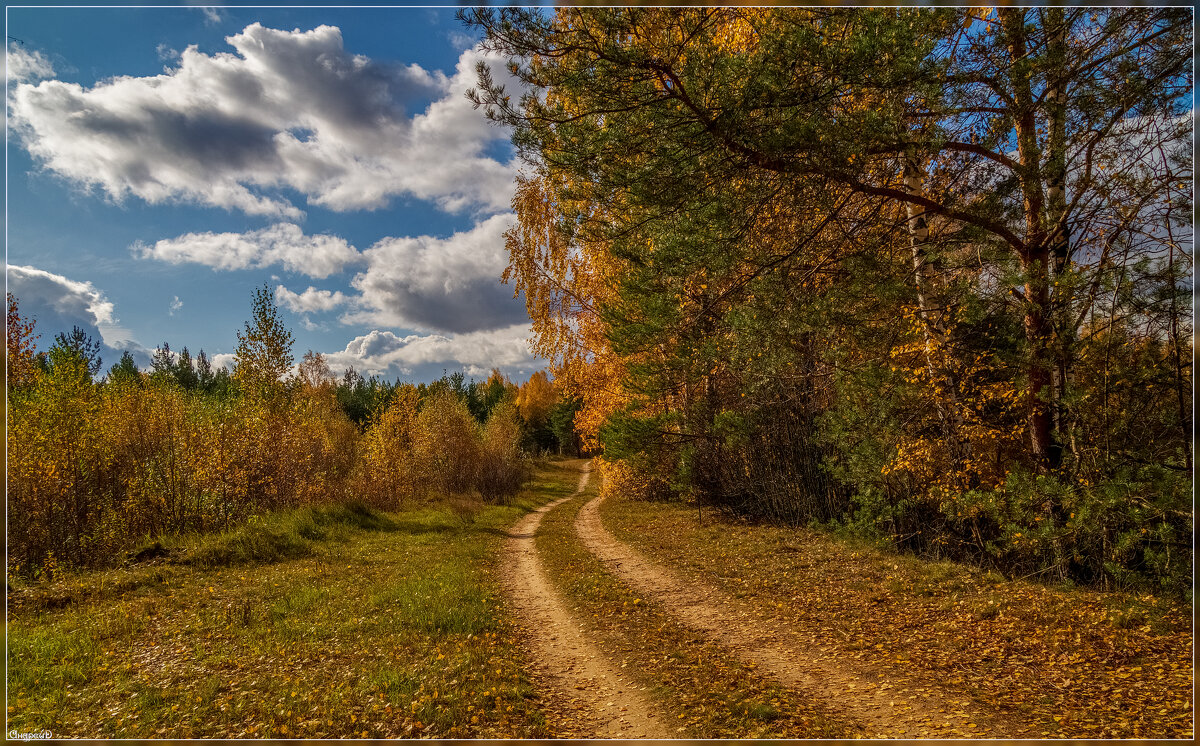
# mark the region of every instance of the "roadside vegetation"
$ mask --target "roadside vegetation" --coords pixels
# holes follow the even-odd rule
[[[585,445],[622,467],[625,487],[649,497],[676,496],[743,516],[794,526],[835,522],[927,558],[964,560],[1007,575],[1188,596],[1192,586],[1193,493],[1192,11],[1182,8],[560,8],[474,8],[461,13],[527,88],[522,94],[481,68],[474,101],[509,129],[524,163],[513,204],[518,223],[507,233],[510,278],[526,298],[536,349],[581,407],[576,422]]]
[[[606,525],[621,541],[703,583],[716,586],[743,604],[744,612],[768,627],[785,625],[811,632],[844,655],[881,671],[889,682],[931,683],[958,691],[1030,725],[1025,737],[1106,738],[1188,738],[1192,736],[1193,624],[1190,603],[1145,593],[1099,591],[1018,580],[948,560],[932,562],[851,536],[836,536],[824,531],[755,525],[708,513],[701,525],[694,506],[633,500],[619,494],[608,497],[600,508]]]
[[[56,580],[14,581],[8,605],[8,728],[23,732],[49,731],[57,737],[153,738],[226,737],[546,737],[544,710],[525,672],[518,632],[506,616],[494,567],[505,529],[531,507],[571,492],[578,474],[550,465],[539,470],[528,488],[506,505],[477,506],[469,512],[445,497],[418,501],[398,511],[383,512],[360,505],[290,509],[255,518],[232,531],[170,538],[146,549],[141,560],[113,570],[63,571]]]
[[[511,132],[519,161],[504,280],[527,302],[535,353],[550,365],[519,386],[496,370],[483,382],[453,373],[431,383],[390,383],[349,370],[339,377],[311,350],[298,361],[267,286],[256,291],[231,371],[164,343],[145,372],[128,356],[103,369],[98,343],[76,327],[39,353],[35,326],[7,296],[6,354],[9,725],[17,731],[109,737],[543,737],[557,735],[532,688],[493,576],[498,542],[525,508],[572,492],[575,473],[533,461],[535,456],[601,454],[608,524],[622,541],[735,597],[762,624],[797,625],[894,681],[935,682],[1031,727],[1028,737],[1192,737],[1194,536],[1193,11],[1175,7],[661,8],[466,8],[460,16],[526,88],[520,96],[481,65],[472,101]],[[857,729],[755,673],[624,587],[574,536],[579,499],[548,513],[536,542],[549,571],[606,653],[646,682],[688,737],[842,737]]]
[[[529,456],[559,451],[574,452],[572,403],[562,400],[544,372],[519,387],[494,370],[486,382],[466,381],[460,372],[427,384],[387,384],[349,371],[338,381],[319,354],[309,352],[293,368],[292,341],[265,286],[254,294],[251,317],[242,333],[232,372],[212,366],[203,352],[194,360],[186,348],[175,354],[165,343],[157,352],[150,371],[140,371],[128,353],[102,376],[98,344],[80,330],[58,334],[47,352],[37,353],[34,320],[21,318],[16,297],[8,296],[6,351],[8,574],[29,577],[53,576],[62,569],[112,566],[140,545],[182,534],[226,531],[279,509],[364,503],[376,510],[394,510],[431,495],[451,496],[467,510],[475,503],[503,504],[515,495],[529,474]]]

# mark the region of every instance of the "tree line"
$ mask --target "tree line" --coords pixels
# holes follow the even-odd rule
[[[251,318],[239,334],[233,370],[214,366],[202,350],[193,360],[186,347],[174,354],[167,343],[158,348],[147,371],[140,370],[128,352],[101,377],[100,345],[79,328],[57,334],[48,351],[37,353],[35,321],[21,316],[17,299],[9,294],[6,325],[8,550],[10,571],[38,574],[59,566],[95,566],[111,563],[128,550],[163,535],[227,529],[258,513],[295,506],[336,502],[360,502],[385,510],[428,495],[466,495],[490,502],[504,502],[517,492],[527,477],[529,456],[555,452],[578,453],[572,430],[574,406],[541,371],[520,387],[496,371],[482,383],[455,372],[431,383],[390,383],[349,370],[338,380],[320,354],[309,351],[293,369],[292,338],[265,286],[254,293]]]
[[[581,402],[576,422],[585,445],[603,449],[612,485],[649,496],[682,496],[732,512],[783,522],[838,524],[924,554],[968,559],[1016,574],[1099,583],[1147,582],[1182,589],[1190,584],[1192,568],[1192,10],[1163,8],[743,9],[560,8],[462,11],[526,89],[509,91],[481,64],[472,100],[510,130],[524,166],[513,203],[519,222],[507,235],[508,279],[525,295],[540,355],[552,360],[556,381]]]

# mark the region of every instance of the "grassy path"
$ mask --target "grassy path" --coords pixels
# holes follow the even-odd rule
[[[547,574],[587,634],[589,642],[652,698],[659,712],[664,713],[668,734],[678,738],[840,738],[863,732],[861,724],[849,721],[806,692],[782,686],[751,663],[747,663],[678,622],[664,607],[626,585],[583,545],[573,526],[581,508],[596,493],[591,484],[579,498],[565,502],[546,513],[536,536],[537,554]],[[565,701],[564,711],[548,718],[556,735],[585,738],[591,734],[584,699],[580,695]]]
[[[611,738],[615,737],[660,738],[668,736],[660,712],[650,705],[637,686],[592,645],[547,578],[539,560],[534,539],[544,514],[584,490],[590,475],[585,463],[575,494],[550,503],[519,521],[513,528],[506,544],[503,562],[506,589],[525,630],[525,639],[543,683],[558,702],[572,702],[578,717],[561,719],[555,730],[562,731],[575,727],[590,737]]]

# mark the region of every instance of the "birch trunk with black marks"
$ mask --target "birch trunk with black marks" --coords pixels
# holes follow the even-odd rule
[[[929,231],[924,208],[912,201],[906,203],[907,225],[910,241],[919,317],[923,334],[927,372],[934,387],[934,400],[942,431],[944,441],[957,467],[962,458],[960,439],[960,418],[956,385],[950,372],[945,347],[946,335],[940,313],[936,317],[930,303],[930,296],[933,291],[926,251],[928,243]],[[904,153],[903,180],[906,193],[918,198],[924,198],[924,170],[920,161],[910,148]]]

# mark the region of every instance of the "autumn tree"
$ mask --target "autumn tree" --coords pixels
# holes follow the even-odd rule
[[[237,333],[238,344],[235,352],[234,377],[240,384],[260,388],[274,388],[292,367],[293,359],[291,349],[294,338],[281,319],[272,294],[265,284],[255,290],[252,298],[251,319],[245,323],[244,330]]]
[[[482,429],[476,480],[476,486],[485,502],[505,504],[514,496],[529,477],[530,471],[525,455],[521,452],[522,424],[515,405],[511,402],[503,402],[492,410]]]
[[[1098,402],[1109,424],[1121,415],[1111,398],[1112,379],[1079,375],[1076,364],[1109,329],[1139,327],[1138,340],[1169,339],[1165,354],[1142,358],[1171,379],[1169,421],[1151,445],[1128,440],[1124,463],[1190,470],[1186,351],[1190,302],[1184,296],[1190,193],[1190,63],[1191,13],[1176,9],[560,9],[555,12],[481,9],[464,13],[529,89],[522,97],[504,90],[482,66],[473,100],[509,128],[528,171],[518,182],[508,275],[525,294],[539,347],[567,391],[581,396],[580,430],[598,435],[607,455],[649,470],[628,484],[661,482],[730,507],[798,521],[858,514],[889,521],[894,536],[918,537],[917,550],[1022,559],[1064,572],[1074,507],[1105,502],[1087,491],[1092,478],[1117,478],[1118,462],[1096,458],[1113,429],[1091,417]],[[1009,554],[1010,539],[1027,520],[1047,527],[1044,541]],[[1108,542],[1146,520],[1112,509]],[[1146,487],[1161,497],[1166,524],[1177,494],[1169,478]]]
[[[332,390],[334,383],[334,377],[323,355],[309,350],[303,356],[297,372],[297,381],[303,389],[310,391],[319,391]]]
[[[422,481],[427,487],[447,496],[471,491],[475,487],[480,448],[480,425],[468,409],[464,400],[450,390],[442,390],[429,396],[422,402],[416,420],[416,431],[414,437],[414,449]]]
[[[38,366],[35,349],[35,343],[38,336],[34,331],[35,320],[22,318],[19,312],[18,299],[9,292],[7,296],[6,333],[6,378],[8,386],[18,386],[31,381]]]
[[[556,448],[558,443],[551,425],[550,416],[552,409],[559,397],[558,391],[545,371],[536,371],[526,382],[519,387],[515,401],[518,412],[525,424],[530,441],[539,449],[544,451]]]
[[[395,398],[376,412],[362,438],[361,456],[355,480],[357,494],[371,504],[392,509],[416,495],[420,487],[421,477],[417,445],[418,440],[417,417],[419,399],[415,386],[406,386],[397,391]]]

